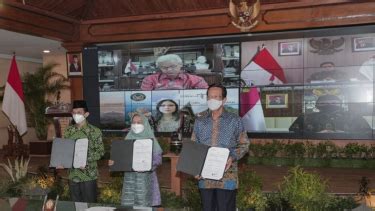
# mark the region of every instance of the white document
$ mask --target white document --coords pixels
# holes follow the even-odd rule
[[[139,139],[135,141],[134,140],[133,149],[133,160],[132,167],[134,171],[142,172],[143,171],[150,171],[152,168],[152,157],[153,143],[152,139]]]
[[[88,204],[84,202],[75,202],[74,201],[75,205],[76,210],[74,211],[84,211],[88,209]]]
[[[229,149],[225,148],[215,147],[210,147],[208,150],[204,165],[202,171],[201,176],[206,179],[220,180],[223,176],[225,169],[226,164],[229,156]]]
[[[73,168],[76,168],[85,167],[87,163],[88,144],[88,139],[86,138],[82,138],[84,139],[80,139],[76,140],[75,146],[74,159],[73,164]]]

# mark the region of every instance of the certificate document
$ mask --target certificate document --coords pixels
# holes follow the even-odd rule
[[[62,166],[65,168],[72,168],[72,166],[74,155],[75,141],[71,139],[55,138],[53,141],[50,162],[50,167],[53,167]]]
[[[201,174],[202,177],[206,179],[220,180],[223,176],[224,174],[225,168],[229,155],[229,149],[225,148],[215,147],[210,147],[207,152],[206,158],[203,167]]]
[[[151,171],[152,169],[152,158],[153,144],[153,140],[151,139],[139,139],[134,141],[133,146],[133,158],[132,167],[133,171],[139,171],[137,172],[147,171]]]
[[[88,141],[87,137],[82,139],[80,139],[76,140],[75,147],[74,155],[73,166],[75,168],[85,167],[87,163],[88,142]]]

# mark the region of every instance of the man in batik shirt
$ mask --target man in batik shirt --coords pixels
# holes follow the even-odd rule
[[[249,142],[241,120],[237,115],[226,111],[223,106],[227,99],[227,92],[225,86],[214,84],[209,87],[207,91],[207,104],[210,111],[205,114],[197,118],[194,125],[192,140],[205,145],[228,148],[230,152],[223,178],[219,181],[213,180],[203,179],[199,176],[195,176],[199,181],[199,187],[203,206],[203,210],[208,211],[219,210],[232,211],[236,211],[236,190],[238,187],[238,170],[237,161],[241,158],[248,152]]]
[[[183,61],[178,55],[174,54],[164,55],[159,57],[156,61],[156,65],[160,68],[161,72],[156,73],[148,76],[143,79],[141,87],[141,90],[150,90],[173,89],[198,89],[207,88],[208,86],[206,82],[202,77],[183,72],[182,68],[183,66]]]
[[[78,100],[73,102],[72,114],[75,124],[67,128],[64,133],[64,138],[71,139],[75,140],[83,138],[87,138],[89,140],[88,145],[87,164],[79,168],[75,168],[69,169],[69,187],[72,201],[81,202],[87,202],[92,203],[96,202],[97,194],[97,185],[96,181],[98,176],[97,162],[104,154],[104,146],[102,140],[102,134],[100,130],[96,127],[88,123],[86,119],[89,114],[87,106],[85,101],[81,100]],[[60,166],[58,169],[64,168]]]

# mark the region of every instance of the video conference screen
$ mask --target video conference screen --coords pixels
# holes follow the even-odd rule
[[[126,130],[130,125],[130,115],[134,112],[140,112],[146,115],[156,132],[168,132],[181,131],[187,134],[191,133],[195,118],[207,111],[206,98],[206,86],[215,83],[222,83],[228,90],[228,99],[225,105],[226,110],[238,114],[242,119],[245,129],[254,136],[267,137],[306,138],[373,139],[373,110],[373,72],[375,68],[375,33],[353,33],[353,29],[346,33],[345,29],[327,29],[319,33],[303,32],[291,39],[287,31],[284,35],[265,38],[261,35],[252,37],[227,39],[223,42],[210,43],[210,40],[205,41],[183,40],[175,45],[169,45],[157,43],[107,48],[103,47],[98,50],[98,72],[100,96],[100,122],[103,130]],[[171,54],[176,55],[182,60],[180,66],[166,62],[157,65],[158,57]],[[168,71],[179,71],[179,76],[172,81],[166,75]],[[195,82],[186,85],[189,80]]]

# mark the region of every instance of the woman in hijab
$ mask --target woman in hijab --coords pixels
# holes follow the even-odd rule
[[[157,177],[155,170],[162,162],[162,150],[158,142],[155,137],[150,125],[146,117],[141,114],[137,113],[132,116],[131,129],[125,138],[125,140],[146,139],[153,139],[153,155],[152,172],[125,172],[122,191],[121,204],[125,206],[143,206],[148,207],[161,205],[161,201],[159,185]],[[115,161],[109,160],[107,165],[113,165]]]

